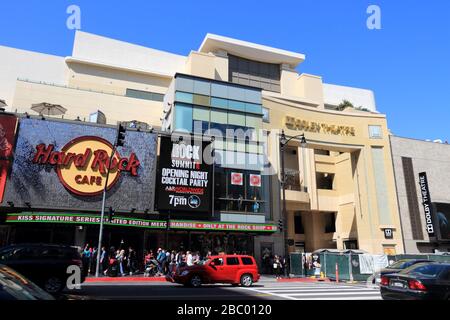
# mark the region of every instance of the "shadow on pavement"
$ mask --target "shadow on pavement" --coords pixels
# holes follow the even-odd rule
[[[255,291],[239,287],[234,287],[230,285],[204,285],[199,288],[193,288],[175,284],[155,284],[129,284],[125,285],[121,284],[96,285],[92,284],[88,286],[84,286],[80,289],[67,291],[65,293],[75,299],[78,295],[80,299],[97,300],[111,300],[203,300],[260,300],[272,298],[266,294],[262,294]],[[254,288],[263,287],[262,285],[255,285]]]

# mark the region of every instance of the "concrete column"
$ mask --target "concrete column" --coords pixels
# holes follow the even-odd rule
[[[86,237],[87,227],[85,226],[76,226],[74,232],[75,232],[74,241],[74,245],[79,247],[84,248],[84,246],[86,243]],[[81,228],[83,229],[80,229]]]

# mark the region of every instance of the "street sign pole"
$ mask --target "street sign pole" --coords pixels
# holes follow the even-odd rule
[[[116,149],[115,145],[112,150],[112,152],[109,159],[109,165],[108,163],[106,178],[104,187],[103,192],[102,203],[101,214],[99,230],[99,238],[97,250],[97,259],[95,277],[99,277],[100,258],[101,254],[103,232],[104,216],[105,212],[106,194],[108,183],[110,170],[113,158],[115,154]]]

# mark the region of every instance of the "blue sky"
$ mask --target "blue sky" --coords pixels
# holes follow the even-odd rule
[[[325,82],[372,89],[375,93],[378,109],[387,114],[389,127],[397,135],[423,139],[435,139],[450,140],[450,8],[449,0],[410,1],[402,0],[338,0],[218,1],[161,1],[157,0],[145,1],[108,1],[76,0],[68,1],[17,0],[0,2],[0,44],[30,50],[64,56],[71,54],[74,32],[66,27],[67,14],[66,10],[69,5],[76,4],[81,8],[81,30],[175,53],[187,55],[190,50],[198,48],[205,34],[209,32],[306,54],[306,61],[299,68],[299,72],[321,75]],[[366,10],[371,3],[381,8],[381,30],[369,30],[366,26],[367,15]]]

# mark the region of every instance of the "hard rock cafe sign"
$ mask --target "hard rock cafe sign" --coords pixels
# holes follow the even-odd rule
[[[53,144],[48,145],[42,144],[36,145],[36,151],[33,157],[32,162],[36,164],[55,166],[59,178],[62,184],[70,191],[78,195],[87,196],[93,196],[102,193],[106,182],[106,176],[109,163],[109,158],[113,150],[113,146],[107,140],[93,136],[83,136],[73,140],[68,143],[58,152]],[[140,163],[135,154],[131,153],[128,157],[122,157],[116,150],[111,164],[107,188],[108,190],[117,183],[121,172],[128,172],[133,176],[137,176]]]
[[[351,126],[331,125],[324,123],[304,120],[288,116],[286,116],[284,121],[285,125],[288,129],[305,131],[317,133],[322,133],[336,135],[355,136],[355,128]]]

